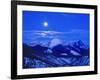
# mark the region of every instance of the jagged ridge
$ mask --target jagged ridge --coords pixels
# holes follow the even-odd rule
[[[41,45],[37,44],[33,46],[30,46],[24,43],[23,44],[23,68],[41,68],[46,67],[44,68],[49,67],[59,67],[74,66],[84,66],[89,65],[89,48],[80,40],[76,42],[73,42],[73,44],[62,44],[62,43],[59,39],[57,43],[57,39],[55,40],[52,41],[54,42],[51,41],[49,45],[48,46],[44,46],[40,44]],[[53,42],[54,43],[56,44],[53,45]],[[52,44],[52,47],[51,45]]]

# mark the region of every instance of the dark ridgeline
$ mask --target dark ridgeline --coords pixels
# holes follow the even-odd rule
[[[24,57],[31,57],[32,55],[32,53],[34,53],[38,55],[43,55],[45,50],[49,49],[46,47],[44,47],[40,45],[36,45],[32,47],[26,44],[23,44],[23,53]]]
[[[23,44],[23,68],[41,68],[45,67],[43,68],[50,67],[59,67],[74,66],[88,66],[89,64],[89,49],[80,39],[78,42],[74,42],[73,45],[69,45],[71,44],[67,45],[59,44],[51,48],[43,46],[38,44],[34,46],[30,46],[24,43]]]
[[[71,56],[70,49],[66,48],[68,46],[64,46],[60,44],[61,45],[54,46],[52,49],[53,53],[55,56],[59,56],[63,53],[67,53],[70,57]]]

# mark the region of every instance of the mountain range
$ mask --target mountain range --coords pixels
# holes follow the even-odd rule
[[[82,42],[81,40],[68,44],[64,44],[61,40],[57,39],[53,39],[47,44],[49,45],[44,45],[36,43],[33,44],[33,46],[28,45],[24,43],[23,44],[23,68],[32,68],[36,67],[34,68],[50,67],[71,66],[80,66],[89,65],[89,47]],[[80,61],[82,60],[83,62]],[[27,63],[28,61],[28,65]]]

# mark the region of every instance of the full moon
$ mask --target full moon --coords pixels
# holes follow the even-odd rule
[[[45,22],[43,23],[44,27],[48,27],[48,22]]]

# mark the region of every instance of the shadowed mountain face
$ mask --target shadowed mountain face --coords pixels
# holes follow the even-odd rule
[[[24,43],[23,44],[23,67],[24,69],[29,68],[39,68],[54,67],[60,67],[75,66],[88,66],[89,64],[89,48],[80,40],[76,42],[75,42],[72,44],[65,44],[67,45],[63,44],[59,43],[60,44],[56,44],[51,47],[48,45],[49,46],[44,46],[40,44],[37,44],[33,46],[30,46]]]
[[[53,54],[57,56],[58,55],[62,55],[60,54],[65,53],[69,55],[70,56],[71,55],[69,47],[68,49],[67,46],[60,45],[56,45],[58,46],[55,46],[52,48]]]
[[[24,57],[32,57],[32,54],[43,55],[45,50],[49,49],[46,47],[44,47],[40,45],[36,45],[32,47],[25,44],[23,44],[23,53]]]

